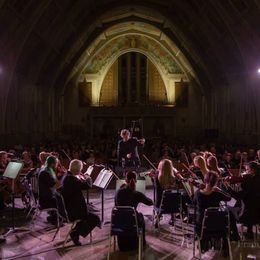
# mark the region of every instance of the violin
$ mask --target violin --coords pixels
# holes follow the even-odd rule
[[[245,174],[241,174],[240,176],[230,176],[222,178],[220,178],[220,181],[229,182],[231,184],[235,184],[242,183],[250,178],[254,176],[250,173],[243,173]]]

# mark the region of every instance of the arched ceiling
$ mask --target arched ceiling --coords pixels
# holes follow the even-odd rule
[[[250,70],[255,68],[258,62],[260,47],[260,4],[258,0],[236,0],[216,1],[194,0],[171,0],[167,1],[153,0],[138,1],[100,0],[48,0],[44,1],[24,0],[1,0],[0,5],[0,31],[1,65],[6,73],[2,83],[7,87],[4,91],[6,95],[10,86],[17,75],[24,78],[32,84],[40,84],[46,87],[54,87],[58,90],[63,87],[75,65],[91,43],[108,28],[119,23],[130,21],[147,23],[159,29],[173,41],[186,58],[203,86],[209,89],[220,84],[228,84],[229,77],[238,77],[245,78]]]

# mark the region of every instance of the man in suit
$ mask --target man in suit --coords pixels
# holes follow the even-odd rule
[[[91,177],[81,174],[83,166],[82,162],[76,159],[71,161],[68,172],[64,176],[62,182],[62,194],[64,198],[65,206],[67,210],[69,219],[72,221],[76,220],[80,220],[70,234],[71,238],[75,245],[81,245],[79,238],[81,236],[85,237],[96,227],[101,228],[101,222],[99,216],[93,213],[88,211],[87,205],[84,197],[81,191],[88,189],[92,187],[92,181]]]

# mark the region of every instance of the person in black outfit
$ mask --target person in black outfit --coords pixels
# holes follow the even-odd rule
[[[194,203],[196,211],[195,228],[197,234],[200,234],[205,210],[210,207],[219,207],[219,203],[222,201],[230,201],[231,197],[226,194],[223,193],[219,188],[215,186],[217,183],[218,179],[218,175],[217,173],[213,171],[209,171],[204,177],[205,187],[204,189],[200,189],[195,192],[194,197]],[[231,213],[230,216],[230,222],[231,236],[231,240],[239,240],[239,235],[237,229],[236,222],[234,217]],[[202,249],[206,251],[207,249],[207,241],[202,241]]]
[[[52,208],[59,208],[60,202],[60,198],[58,192],[56,191],[57,185],[58,187],[58,182],[54,171],[57,163],[57,158],[53,156],[49,156],[46,160],[45,167],[42,168],[39,173],[38,186],[39,184],[39,204],[41,208],[41,209]],[[55,224],[57,220],[57,216],[56,216],[55,212],[51,211],[50,213],[49,211],[49,215],[46,220],[52,224]]]
[[[70,235],[72,240],[75,245],[81,245],[79,240],[79,236],[85,237],[96,227],[101,228],[101,222],[99,216],[89,211],[84,197],[81,191],[88,189],[92,187],[92,180],[90,176],[82,175],[81,173],[83,166],[82,162],[76,159],[70,162],[69,170],[64,176],[62,180],[62,194],[64,198],[65,205],[67,210],[69,219],[72,221],[77,220],[82,220],[77,223]]]
[[[130,206],[135,208],[135,210],[136,210],[139,203],[142,203],[146,205],[151,206],[153,205],[153,201],[150,198],[146,197],[143,193],[136,191],[136,187],[137,177],[136,173],[132,171],[128,171],[126,175],[126,184],[123,184],[119,190],[117,192],[115,198],[115,205],[118,206]],[[138,246],[138,242],[137,237],[136,237],[129,239],[129,237],[118,237],[118,245],[120,250],[123,251],[127,251],[136,249]],[[137,215],[137,219],[139,227],[143,229],[143,244],[146,245],[145,234],[145,224],[144,217],[141,213],[136,211]]]
[[[246,236],[249,240],[253,238],[253,224],[260,224],[260,202],[259,204],[260,198],[260,167],[259,163],[253,161],[246,165],[247,173],[242,177],[241,186],[241,191],[237,192],[233,191],[229,186],[228,191],[234,198],[242,201],[241,207],[242,211],[234,209],[234,212],[242,212],[238,215],[236,215],[237,220],[247,226],[247,231]]]
[[[142,139],[138,140],[137,138],[133,137],[131,139],[129,130],[125,129],[122,129],[120,135],[122,139],[118,142],[117,153],[119,166],[126,167],[139,167],[140,165],[140,160],[138,152],[138,145],[143,145],[146,139]]]

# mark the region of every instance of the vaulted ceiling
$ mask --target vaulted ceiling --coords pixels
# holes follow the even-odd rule
[[[104,31],[120,22],[135,21],[150,24],[159,29],[173,41],[191,65],[203,86],[209,88],[222,84],[228,84],[229,78],[236,77],[243,78],[247,77],[249,72],[256,69],[260,58],[260,0],[170,0],[166,1],[156,0],[132,1],[124,0],[46,0],[37,1],[32,0],[0,0],[0,65],[4,73],[4,86],[11,86],[14,78],[18,75],[32,84],[40,84],[51,88],[62,89],[70,74],[82,55],[94,40]],[[137,11],[141,15],[136,15]]]

